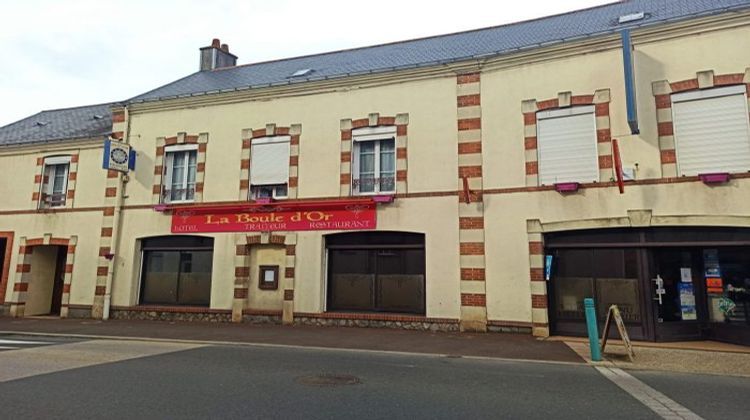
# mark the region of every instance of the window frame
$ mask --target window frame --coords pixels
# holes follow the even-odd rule
[[[178,203],[190,203],[195,202],[196,184],[197,184],[198,148],[198,144],[182,144],[166,146],[164,150],[164,162],[160,201],[165,204]],[[184,193],[180,195],[183,197],[179,199],[172,199],[172,180],[174,165],[174,156],[179,153],[183,154],[184,158],[184,172],[182,184]],[[187,199],[188,192],[190,165],[189,166],[191,152],[195,152],[195,169],[193,185],[193,198]],[[165,191],[171,192],[165,195]]]
[[[676,171],[678,176],[686,176],[681,168],[680,159],[679,135],[675,113],[676,104],[680,103],[705,100],[738,95],[744,95],[743,107],[744,106],[745,123],[750,134],[750,122],[748,100],[748,92],[745,84],[739,84],[726,86],[670,94],[671,106],[670,112],[672,124]],[[715,172],[719,173],[723,172],[734,173],[738,171],[731,171],[724,169],[718,169],[707,173]],[[748,137],[748,146],[750,149],[750,137]],[[739,173],[750,171],[750,167],[746,170]]]
[[[398,162],[396,137],[398,129],[394,126],[380,126],[378,127],[368,127],[352,130],[352,141],[350,178],[351,194],[359,196],[388,195],[397,194],[397,182]],[[367,142],[374,142],[374,179],[381,180],[381,146],[383,141],[391,141],[393,145],[393,189],[386,191],[381,190],[381,182],[375,182],[373,191],[363,192],[359,191],[360,159],[359,149],[361,144]]]
[[[289,196],[289,167],[291,166],[289,163],[289,157],[291,154],[291,135],[279,135],[277,136],[268,136],[251,139],[250,150],[250,158],[251,164],[248,173],[248,200],[254,200],[267,197],[258,197],[255,193],[255,188],[270,187],[274,189],[270,198],[277,199],[287,199]],[[288,151],[286,159],[287,165],[287,169],[286,182],[277,184],[252,184],[253,174],[253,167],[256,166],[252,164],[254,154],[252,151],[254,146],[258,145],[259,146],[271,144],[281,144],[286,143]],[[287,193],[282,196],[277,194],[277,188],[282,185],[286,186]]]
[[[71,161],[71,156],[55,156],[45,158],[42,170],[42,182],[40,188],[40,193],[39,208],[48,208],[65,207],[67,203],[67,195]],[[58,172],[61,168],[65,169],[62,178],[62,192],[58,194],[63,198],[57,204],[53,204],[47,201],[47,197],[55,195],[54,190],[54,179],[58,176]],[[48,176],[48,170],[53,171]],[[46,182],[44,181],[46,177]]]
[[[546,185],[552,185],[560,183],[573,183],[571,182],[583,183],[600,182],[600,171],[598,143],[597,134],[596,105],[578,105],[570,107],[536,111],[537,161],[538,169],[537,173],[539,186]],[[556,181],[551,184],[543,182],[542,169],[543,165],[542,154],[542,136],[540,136],[540,126],[542,121],[555,119],[579,116],[590,115],[593,122],[593,129],[590,135],[590,146],[592,150],[593,162],[595,167],[590,168],[594,177],[590,180],[562,180]]]

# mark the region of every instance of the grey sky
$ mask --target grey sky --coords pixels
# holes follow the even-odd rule
[[[195,72],[198,65],[198,48],[209,44],[215,36],[228,45],[241,64],[362,46],[503,24],[612,2],[599,0],[453,1],[427,1],[381,0],[377,2],[276,0],[272,1],[190,0],[180,1],[32,0],[7,2],[0,0],[0,51],[4,51],[0,72],[0,127],[42,110],[91,104],[126,99]]]

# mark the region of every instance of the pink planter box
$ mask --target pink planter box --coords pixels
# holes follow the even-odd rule
[[[558,183],[554,184],[555,188],[556,191],[562,193],[569,193],[576,192],[580,187],[580,183],[576,182],[568,182],[566,183]]]
[[[709,173],[707,174],[700,174],[698,175],[702,182],[706,184],[722,184],[728,182],[730,178],[729,173]]]

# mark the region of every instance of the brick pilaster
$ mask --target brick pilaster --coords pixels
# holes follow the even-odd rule
[[[461,308],[460,329],[464,331],[486,331],[487,327],[485,260],[484,207],[482,192],[483,188],[482,153],[481,94],[480,73],[457,75],[457,149],[458,163],[457,174],[458,188],[461,192],[458,197],[459,233],[460,295]],[[469,189],[468,198],[464,189],[464,177]]]
[[[542,227],[540,220],[527,220],[527,227],[528,246],[529,260],[529,274],[531,295],[532,329],[533,336],[545,337],[549,336],[549,326],[547,285],[544,276],[544,251]]]

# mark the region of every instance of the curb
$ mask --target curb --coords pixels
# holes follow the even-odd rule
[[[166,339],[149,337],[121,336],[38,332],[15,331],[0,330],[0,335],[15,335],[45,337],[59,337],[104,340],[155,342],[212,345],[238,346],[264,348],[275,348],[301,350],[309,350],[387,355],[400,356],[414,356],[434,358],[464,359],[482,361],[512,362],[576,366],[587,366],[591,365],[584,360],[580,362],[574,362],[515,358],[484,356],[478,356],[454,354],[412,352],[392,350],[379,350],[314,346],[267,343],[213,340]]]

